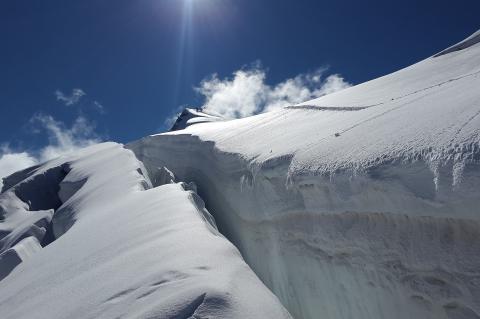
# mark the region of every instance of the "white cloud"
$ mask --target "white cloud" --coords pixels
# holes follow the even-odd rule
[[[220,80],[216,74],[207,79],[203,80],[200,85],[201,86],[195,89],[205,97],[205,101],[204,110],[216,113],[229,118],[238,118],[248,116],[260,112],[267,97],[267,93],[271,90],[265,83],[266,73],[260,69],[252,69],[250,70],[240,70],[235,72],[232,79],[226,79]]]
[[[207,112],[216,113],[229,118],[239,118],[256,114],[299,103],[341,90],[352,86],[347,82],[339,74],[334,74],[324,77],[325,69],[320,69],[314,72],[305,74],[301,74],[293,78],[288,79],[278,84],[273,86],[266,84],[266,71],[257,66],[252,68],[235,71],[232,78],[219,79],[216,74],[202,81],[196,91],[203,95],[205,99],[204,108]]]
[[[85,91],[79,88],[74,88],[69,96],[62,91],[58,90],[54,92],[56,99],[62,103],[67,106],[72,106],[78,104],[82,99],[85,100],[86,95]],[[96,100],[87,99],[86,103],[82,103],[82,107],[87,107],[96,111],[101,114],[105,114],[106,110],[103,104],[102,104]]]
[[[15,153],[9,149],[8,145],[4,145],[1,149],[0,156],[0,191],[3,185],[2,177],[6,177],[15,172],[35,165],[38,163],[38,160],[27,152],[23,152]]]
[[[66,127],[64,123],[55,120],[52,116],[46,115],[36,115],[31,119],[31,123],[40,129],[35,131],[46,131],[49,144],[35,151],[14,151],[7,145],[0,147],[0,189],[2,185],[1,179],[15,172],[49,160],[90,145],[100,142],[99,137],[95,134],[94,127],[85,117],[79,116],[70,128]]]
[[[73,89],[71,94],[69,95],[64,94],[62,91],[58,90],[55,91],[55,95],[57,100],[62,102],[67,106],[69,106],[77,104],[83,96],[87,95],[86,94],[82,89],[76,88],[74,89]]]
[[[52,116],[46,115],[37,115],[31,119],[32,123],[39,123],[43,129],[47,131],[49,138],[49,145],[46,146],[39,151],[39,160],[43,162],[62,155],[90,145],[98,143],[99,139],[94,132],[94,127],[84,116],[79,116],[74,122],[71,128],[66,128],[63,123],[55,120]]]

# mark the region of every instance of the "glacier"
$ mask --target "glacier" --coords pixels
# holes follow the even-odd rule
[[[213,219],[196,193],[194,184],[176,183],[173,175],[164,170],[164,184],[153,188],[144,168],[131,151],[116,143],[103,143],[17,174],[14,179],[18,183],[11,185],[12,178],[7,178],[0,200],[3,223],[12,227],[0,258],[0,312],[2,318],[187,318],[290,318],[289,314],[246,264],[237,249],[219,233]],[[40,192],[56,189],[58,196],[53,200]],[[43,249],[39,243],[49,236],[50,240]],[[42,211],[53,204],[48,212],[55,210],[53,216]],[[38,218],[45,218],[49,222],[39,225]],[[52,170],[63,174],[51,174]]]
[[[278,297],[295,318],[430,318],[440,319],[480,318],[480,226],[479,221],[480,187],[480,46],[477,33],[450,49],[397,72],[333,94],[275,111],[237,120],[190,125],[183,130],[149,136],[128,145],[154,176],[157,167],[167,166],[182,180],[195,182],[221,230],[239,249],[248,263],[265,283]]]
[[[480,30],[463,41],[405,69],[317,99],[243,119],[229,120],[195,109],[185,109],[169,132],[148,136],[123,146],[116,143],[99,144],[6,177],[0,198],[0,312],[3,318],[262,318],[408,319],[480,319]]]

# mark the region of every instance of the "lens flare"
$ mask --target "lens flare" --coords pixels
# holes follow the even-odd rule
[[[231,17],[229,8],[234,8],[228,5],[232,0],[181,0],[176,3],[181,6],[181,10],[179,22],[178,47],[176,71],[175,86],[175,103],[177,103],[181,86],[188,85],[193,78],[194,68],[195,46],[196,42],[203,46],[205,45],[205,33],[210,37],[214,37],[227,28],[228,24],[231,23]],[[195,36],[200,34],[203,36],[201,43]]]

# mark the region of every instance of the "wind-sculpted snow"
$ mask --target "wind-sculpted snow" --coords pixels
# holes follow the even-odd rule
[[[128,145],[150,172],[165,165],[181,180],[194,182],[222,232],[239,248],[247,262],[296,318],[390,318],[455,319],[480,317],[480,89],[480,44],[474,43],[461,50],[429,59],[384,77],[308,102],[276,111],[238,120],[191,125],[183,130],[148,137]]]
[[[54,167],[49,167],[48,164],[43,167],[37,167],[19,172],[5,179],[4,191],[0,196],[0,253],[5,252],[22,239],[31,236],[42,242],[47,239],[47,230],[53,216],[54,210],[60,206],[61,202],[57,194],[59,189],[58,184],[68,172],[68,165],[61,165]]]
[[[454,52],[466,49],[470,47],[479,43],[480,41],[480,30],[479,30],[472,35],[466,39],[446,49],[435,55],[433,56],[436,57]]]
[[[23,239],[12,248],[7,249],[7,250],[0,254],[0,281],[4,278],[17,266],[22,262],[29,258],[42,248],[36,237],[31,236]]]
[[[42,249],[36,238],[31,236],[19,242],[0,256],[1,277],[5,277],[0,283],[0,313],[2,319],[39,318],[277,318],[290,318],[289,314],[244,262],[237,249],[218,232],[214,220],[205,208],[202,199],[194,192],[195,184],[174,183],[175,176],[165,168],[156,169],[154,183],[159,187],[154,188],[143,166],[130,151],[115,143],[107,143],[90,147],[65,157],[52,161],[25,173],[25,180],[15,179],[16,185],[6,184],[10,188],[0,197],[5,218],[2,222],[23,219],[25,215],[37,216],[43,213],[23,202],[36,197],[36,191],[56,189],[59,195],[48,198],[61,201],[59,207],[53,202],[36,202],[40,204],[48,204],[54,212],[51,220],[52,242]],[[63,173],[61,178],[54,179],[47,173],[60,167]],[[46,181],[33,187],[38,178]],[[23,189],[23,184],[32,186]]]
[[[6,177],[0,199],[0,312],[2,318],[285,318],[290,316],[244,262],[237,249],[220,234],[219,230],[235,244],[249,265],[296,318],[373,319],[480,319],[480,89],[480,47],[478,32],[466,40],[408,68],[352,88],[280,110],[230,122],[192,110],[185,111],[172,132],[147,137],[123,147],[114,143],[100,144]]]

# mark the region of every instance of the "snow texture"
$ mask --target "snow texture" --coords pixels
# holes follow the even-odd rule
[[[186,129],[147,137],[128,145],[150,172],[165,165],[181,180],[194,182],[221,230],[239,249],[248,263],[282,302],[295,318],[348,318],[365,319],[402,318],[443,319],[480,318],[480,45],[477,34],[451,49],[394,73],[324,97],[275,111],[237,120],[189,125]]]
[[[480,319],[480,74],[480,45],[478,32],[458,44],[401,71],[314,100],[248,118],[227,121],[188,108],[169,133],[146,137],[127,146],[128,150],[115,143],[100,144],[6,177],[0,198],[0,311],[2,318],[289,318],[288,313],[245,263],[239,252],[218,230],[235,244],[247,262],[295,318],[376,319]]]
[[[480,30],[479,30],[469,37],[455,45],[448,48],[433,56],[436,57],[453,52],[465,49],[476,44],[480,42]]]
[[[214,221],[200,197],[193,191],[195,184],[174,183],[174,175],[163,167],[158,169],[156,184],[169,182],[154,188],[143,166],[130,151],[115,143],[105,143],[90,147],[6,178],[5,191],[0,196],[2,211],[2,231],[4,252],[0,257],[0,313],[2,319],[39,318],[279,318],[290,318],[289,314],[246,264],[236,248],[218,232]],[[43,248],[38,243],[50,236],[47,246]]]
[[[19,264],[29,258],[42,248],[36,237],[27,237],[19,242],[13,247],[0,254],[0,281],[4,278]]]

